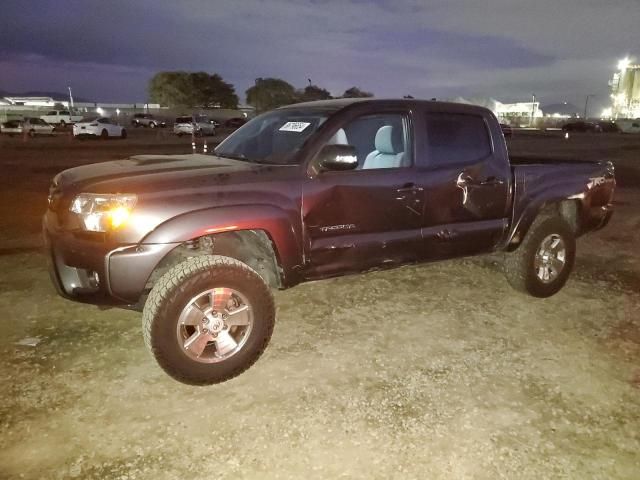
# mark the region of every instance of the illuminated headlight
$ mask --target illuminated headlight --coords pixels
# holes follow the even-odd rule
[[[78,215],[85,230],[97,232],[104,232],[116,229],[123,225],[129,217],[133,208],[136,203],[138,197],[134,194],[99,194],[83,193],[75,197],[70,207],[70,211]]]

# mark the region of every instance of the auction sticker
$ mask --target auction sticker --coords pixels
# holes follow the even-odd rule
[[[309,122],[287,122],[278,130],[280,131],[293,132],[301,132],[305,130],[310,124]]]

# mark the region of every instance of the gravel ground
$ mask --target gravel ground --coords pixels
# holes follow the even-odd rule
[[[272,343],[260,361],[246,373],[225,384],[200,389],[171,381],[155,364],[142,343],[139,313],[115,309],[105,310],[64,301],[55,295],[36,244],[37,218],[50,173],[40,171],[82,162],[73,152],[39,165],[21,148],[0,148],[0,161],[15,168],[8,182],[2,182],[3,228],[0,259],[0,478],[55,479],[116,479],[361,478],[365,479],[560,478],[637,479],[640,471],[640,189],[620,188],[616,215],[606,229],[580,239],[575,273],[560,294],[542,301],[514,293],[503,278],[497,256],[408,267],[305,284],[276,294],[278,318]],[[29,213],[23,222],[5,206],[23,193]],[[522,150],[537,148],[544,139],[524,140]],[[19,168],[35,170],[29,181],[19,181]]]

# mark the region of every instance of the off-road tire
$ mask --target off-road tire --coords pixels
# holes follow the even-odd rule
[[[517,290],[539,298],[550,297],[559,291],[565,284],[573,268],[576,250],[575,235],[566,221],[558,216],[541,215],[536,218],[530,227],[523,241],[515,251],[506,254],[504,261],[504,270],[506,278],[512,287]],[[561,236],[566,248],[566,257],[564,266],[555,279],[549,283],[542,282],[535,273],[534,262],[536,254],[543,240],[551,234],[556,234]]]
[[[160,278],[151,291],[144,306],[142,320],[142,328],[145,344],[165,372],[176,380],[189,385],[208,385],[223,382],[241,374],[256,362],[265,349],[271,337],[275,322],[275,307],[273,297],[268,286],[259,274],[247,265],[233,258],[216,255],[207,255],[190,258],[173,267]],[[227,359],[218,363],[201,363],[189,358],[183,350],[176,337],[177,323],[182,310],[192,297],[205,290],[217,287],[227,287],[240,291],[248,298],[253,310],[253,326],[246,342],[240,351]]]

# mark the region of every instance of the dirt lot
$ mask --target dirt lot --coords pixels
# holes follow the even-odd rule
[[[543,301],[513,293],[502,276],[497,256],[440,263],[317,282],[277,293],[278,320],[274,337],[265,355],[251,370],[229,383],[207,388],[188,387],[174,382],[157,367],[142,343],[139,313],[121,310],[102,310],[65,301],[55,295],[46,273],[44,257],[39,253],[39,219],[44,209],[48,181],[59,170],[76,165],[142,153],[186,153],[191,140],[138,131],[125,141],[72,142],[65,137],[28,141],[0,138],[0,478],[164,479],[313,478],[407,479],[516,478],[640,478],[640,136],[586,135],[564,140],[558,135],[516,135],[511,146],[512,152],[613,159],[618,168],[617,212],[607,229],[580,239],[575,273],[561,294]],[[18,344],[32,336],[37,346]]]

